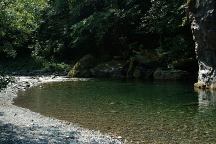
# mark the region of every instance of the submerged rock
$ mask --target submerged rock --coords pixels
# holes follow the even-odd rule
[[[190,0],[189,3],[189,15],[192,22],[191,27],[195,44],[195,49],[199,66],[198,81],[195,85],[195,87],[204,88],[208,88],[215,89],[216,87],[216,1],[214,0]]]

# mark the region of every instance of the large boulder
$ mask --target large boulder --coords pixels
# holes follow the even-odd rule
[[[198,82],[195,86],[203,88],[208,88],[215,89],[216,87],[216,1],[214,0],[190,0],[189,3],[189,15],[192,22],[191,27],[195,44],[195,49],[199,66],[198,81]]]
[[[158,66],[159,65],[158,61],[159,61],[157,57],[152,55],[150,56],[145,53],[141,53],[143,54],[138,54],[131,58],[128,62],[127,66],[127,70],[126,74],[127,78],[144,79],[151,79],[153,75],[153,73]]]
[[[110,61],[99,64],[95,67],[91,69],[91,74],[93,77],[102,78],[124,78],[124,76],[122,72],[123,70],[124,62],[113,60],[111,61]]]
[[[144,64],[141,64],[137,66],[134,68],[133,74],[132,72],[132,77],[136,79],[141,79],[145,80],[148,79],[152,79],[153,77],[153,75],[155,68],[151,67],[148,67],[148,66]]]
[[[83,57],[78,61],[76,63],[70,71],[69,70],[68,76],[71,77],[81,77],[86,78],[91,77],[90,67],[91,69],[95,64],[95,58],[91,55],[87,54],[89,55],[86,55]]]

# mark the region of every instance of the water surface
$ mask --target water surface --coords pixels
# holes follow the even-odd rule
[[[114,136],[121,136],[130,143],[211,143],[216,141],[216,111],[214,103],[214,96],[212,93],[200,92],[194,92],[192,84],[179,83],[169,82],[171,83],[151,82],[130,82],[120,81],[98,80],[89,80],[91,81],[66,82],[50,83],[28,89],[26,92],[19,92],[19,96],[15,101],[16,105],[27,108],[35,112],[38,112],[44,115],[49,116],[79,124],[83,127],[95,130],[100,130],[101,132],[108,133]]]

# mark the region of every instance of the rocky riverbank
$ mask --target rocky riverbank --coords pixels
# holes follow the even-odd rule
[[[120,139],[106,135],[104,135],[97,131],[94,131],[82,128],[77,125],[63,121],[62,121],[48,117],[43,116],[37,113],[35,113],[27,109],[18,107],[13,104],[13,99],[17,97],[17,92],[20,90],[24,90],[30,87],[35,86],[42,83],[75,80],[73,81],[82,80],[87,80],[85,79],[70,79],[62,77],[47,76],[45,77],[15,77],[15,82],[9,85],[7,88],[0,92],[0,143],[3,144],[46,144],[50,143],[61,144],[82,144],[86,143],[91,144],[119,144],[123,143]]]
[[[78,60],[69,72],[68,75],[70,77],[88,78],[90,77],[97,78],[101,78],[124,79],[129,79],[152,80],[162,80],[166,81],[168,80],[172,81],[181,80],[194,80],[196,75],[195,72],[197,72],[196,67],[196,61],[192,58],[179,60],[174,62],[168,66],[163,64],[162,59],[163,58],[157,58],[160,56],[152,56],[153,58],[148,57],[145,55],[137,55],[129,60],[118,59],[114,59],[109,61],[102,62],[98,62],[95,57],[89,54],[84,56],[79,60]]]

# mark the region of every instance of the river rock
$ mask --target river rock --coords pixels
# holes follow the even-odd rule
[[[153,76],[155,80],[182,80],[188,78],[189,73],[185,71],[172,69],[165,69],[159,68],[154,72]]]
[[[87,77],[91,77],[90,67],[91,69],[95,64],[95,59],[92,55],[88,54],[89,55],[86,55],[79,60],[77,62],[69,72],[68,75],[70,77],[81,77],[85,78]]]
[[[134,71],[133,74],[133,78],[138,79],[142,79],[147,80],[145,79],[150,79],[154,76],[153,75],[155,69],[147,66],[145,65],[139,65],[137,66],[136,66]]]
[[[198,62],[199,66],[198,78],[198,82],[195,85],[195,87],[216,89],[216,1],[214,0],[190,0],[189,3],[189,15],[192,22],[191,27],[195,44],[195,49]]]
[[[110,61],[99,64],[95,67],[91,69],[91,74],[93,77],[102,78],[123,78],[124,76],[122,72],[124,64],[124,63],[120,61],[119,61],[114,60]]]
[[[147,56],[143,54],[144,55],[136,55],[129,60],[127,65],[125,69],[127,69],[127,70],[126,74],[127,78],[144,79],[148,79],[152,78],[154,72],[158,65],[158,59],[154,58],[148,57]]]

